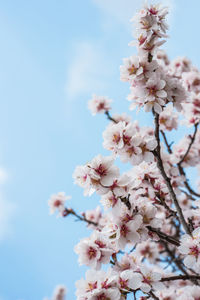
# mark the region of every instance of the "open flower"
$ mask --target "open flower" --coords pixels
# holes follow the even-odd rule
[[[92,99],[88,102],[88,107],[90,110],[92,114],[92,115],[96,115],[98,113],[105,113],[105,112],[110,110],[111,109],[110,104],[112,101],[112,100],[104,96],[101,96],[93,95]]]
[[[50,199],[49,198],[48,204],[50,208],[50,214],[56,213],[55,212],[57,209],[59,213],[59,216],[63,216],[62,215],[65,209],[65,202],[70,199],[71,199],[71,196],[66,196],[64,192],[60,192],[57,194],[53,194]]]

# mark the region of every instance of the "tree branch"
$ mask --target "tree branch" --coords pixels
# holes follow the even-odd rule
[[[89,224],[90,225],[98,226],[98,223],[92,221],[85,218],[85,216],[81,216],[77,214],[74,210],[70,208],[70,209],[65,208],[65,210],[63,214],[64,218],[65,217],[71,214],[72,215],[74,215],[78,220],[83,221]]]
[[[167,138],[163,130],[160,130],[161,133],[165,142],[165,144],[167,148],[169,154],[172,154],[171,145],[168,143]]]
[[[105,115],[107,116],[108,120],[109,120],[117,124],[117,121],[113,118],[111,117],[109,111],[105,111]]]
[[[192,136],[190,136],[191,140],[185,153],[182,158],[178,163],[178,165],[181,165],[189,153],[190,150],[192,146],[195,141],[195,138],[196,136],[199,123],[196,123],[194,126],[194,132]]]
[[[151,227],[152,226],[147,226],[148,229],[152,232],[157,234],[160,238],[160,239],[168,242],[176,246],[180,246],[180,242],[175,238],[171,236],[169,236],[166,234],[160,231],[159,229]]]
[[[178,276],[174,276],[163,278],[159,281],[164,282],[169,281],[180,280],[198,280],[196,279],[200,280],[200,275],[176,275]]]
[[[191,233],[188,225],[186,222],[181,208],[176,197],[176,195],[173,189],[170,179],[167,175],[164,169],[163,163],[161,157],[160,150],[160,146],[159,127],[159,115],[153,111],[154,116],[155,128],[155,137],[157,141],[157,146],[156,150],[153,151],[153,153],[157,161],[157,166],[160,171],[163,178],[164,179],[169,191],[171,197],[176,208],[177,213],[180,221],[183,227],[186,232],[187,233],[191,235]]]
[[[191,194],[197,197],[200,197],[200,194],[194,191],[190,186],[187,179],[184,181],[184,184],[187,189],[190,193]],[[181,175],[183,175],[186,179],[186,174],[183,168],[179,163],[178,166],[177,164],[180,174]]]
[[[150,290],[149,294],[153,299],[158,300],[160,299],[151,291]]]

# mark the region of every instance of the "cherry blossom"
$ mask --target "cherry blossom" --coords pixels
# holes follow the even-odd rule
[[[190,236],[186,234],[182,236],[181,240],[181,244],[179,248],[180,253],[181,253],[186,256],[185,257],[184,260],[184,264],[189,268],[190,268],[194,267],[197,272],[199,272],[200,270],[200,227],[198,227],[192,232],[192,236]]]
[[[59,216],[63,216],[62,215],[65,209],[65,202],[70,199],[71,199],[71,196],[66,196],[64,192],[60,192],[57,194],[52,195],[48,202],[48,204],[50,208],[50,214],[56,213],[55,212],[57,209],[59,213]]]
[[[163,288],[163,284],[160,281],[160,280],[162,276],[160,273],[154,272],[147,268],[146,266],[142,265],[140,268],[141,273],[143,277],[141,288],[142,291],[145,292],[149,292],[151,289],[152,288],[156,290],[158,289],[159,290]]]
[[[84,264],[91,267],[95,269],[99,269],[100,268],[102,263],[106,264],[110,261],[110,256],[115,252],[114,245],[112,245],[110,241],[102,234],[100,232],[94,231],[91,237],[90,238],[86,238],[80,241],[78,245],[75,248],[75,252],[80,255],[79,256],[79,262],[81,265]]]
[[[159,120],[160,124],[160,129],[162,130],[166,130],[170,131],[178,128],[178,114],[175,112],[174,112],[172,104],[171,103],[167,105],[161,113],[160,116]]]
[[[111,109],[110,105],[112,101],[112,100],[106,97],[102,96],[93,95],[92,99],[89,101],[88,106],[88,107],[93,115],[96,115],[98,113],[105,113],[105,112],[110,110]]]

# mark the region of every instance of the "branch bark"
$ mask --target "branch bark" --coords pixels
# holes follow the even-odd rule
[[[170,179],[167,175],[164,169],[163,163],[161,158],[160,147],[159,125],[159,115],[155,112],[153,111],[154,116],[155,130],[155,137],[157,141],[157,146],[156,150],[153,151],[153,153],[157,161],[157,165],[166,184],[168,188],[169,192],[174,204],[180,221],[186,233],[191,235],[190,229],[183,215],[182,209],[181,208],[176,197],[176,195],[173,189]]]
[[[175,238],[171,236],[169,236],[166,234],[160,231],[159,229],[151,227],[152,226],[147,226],[148,229],[152,232],[157,234],[161,240],[167,241],[168,242],[176,246],[180,246],[180,242]]]
[[[181,165],[189,153],[192,146],[195,140],[195,138],[196,136],[199,123],[196,123],[194,126],[194,132],[192,136],[190,136],[191,140],[185,153],[182,158],[178,163],[178,165]]]
[[[72,215],[74,215],[78,220],[83,221],[89,224],[90,225],[98,226],[98,223],[92,221],[87,219],[83,216],[79,215],[72,209],[65,208],[65,210],[63,214],[64,218],[65,217],[71,214]]]
[[[105,114],[107,116],[108,120],[109,120],[117,124],[117,121],[113,118],[111,117],[109,111],[106,111]]]
[[[198,275],[176,275],[178,276],[174,276],[163,278],[159,281],[163,282],[169,281],[180,280],[200,280],[200,276]]]

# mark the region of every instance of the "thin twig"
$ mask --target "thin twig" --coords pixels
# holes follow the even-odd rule
[[[171,209],[167,204],[162,198],[163,197],[161,197],[157,199],[158,203],[159,204],[163,206],[164,206],[164,208],[168,211],[169,215],[167,218],[172,216],[178,219],[177,216],[177,212]]]
[[[165,241],[161,241],[161,242],[165,248],[165,250],[171,258],[174,263],[180,271],[182,271],[183,274],[187,276],[190,276],[190,274],[188,274],[188,273],[185,269],[185,267],[183,263],[183,260],[178,257],[176,257],[174,251],[173,251],[169,248],[167,243]],[[197,279],[193,279],[193,277],[191,280],[194,284],[199,285]],[[192,269],[188,269],[192,272],[195,273]]]
[[[187,189],[190,193],[191,194],[197,197],[200,197],[200,194],[194,191],[190,186],[187,179],[184,181],[184,184]],[[180,173],[180,175],[183,175],[186,179],[186,174],[183,168],[180,164],[178,164],[178,168]]]
[[[167,277],[161,279],[160,281],[163,282],[169,281],[180,280],[192,280],[197,279],[195,280],[200,280],[200,275],[179,275],[175,276]]]
[[[158,300],[160,299],[151,291],[150,290],[149,294],[153,299]]]
[[[185,153],[181,159],[178,163],[178,165],[181,165],[189,153],[190,150],[192,146],[195,141],[195,138],[196,136],[199,123],[196,123],[194,126],[194,132],[192,136],[190,136],[190,138],[191,140]]]
[[[117,121],[113,118],[111,117],[109,111],[105,111],[105,114],[109,120],[117,124]]]
[[[167,241],[161,241],[161,242],[165,248],[165,250],[171,258],[174,263],[179,270],[183,272],[183,274],[188,275],[189,275],[185,269],[183,265],[182,259],[181,261],[178,257],[176,257],[173,251],[169,248],[167,243],[165,242]]]
[[[175,238],[164,233],[159,230],[159,229],[151,227],[152,226],[147,226],[148,229],[152,232],[157,234],[160,238],[160,239],[168,242],[176,246],[180,246],[180,242]]]
[[[65,217],[71,214],[72,215],[74,215],[78,220],[83,221],[89,224],[90,225],[98,226],[98,223],[92,221],[85,218],[85,216],[81,216],[76,213],[73,209],[69,209],[65,208],[65,210],[63,214],[64,218]]]
[[[172,154],[172,152],[170,144],[169,144],[166,136],[163,130],[160,130],[161,133],[165,142],[165,144],[167,148],[169,154]]]

